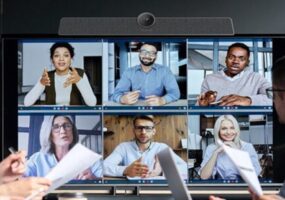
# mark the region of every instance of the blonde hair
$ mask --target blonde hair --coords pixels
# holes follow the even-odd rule
[[[217,141],[221,139],[220,136],[220,131],[221,125],[223,121],[227,120],[231,122],[233,122],[232,123],[237,134],[236,135],[233,142],[240,147],[241,140],[240,139],[240,128],[238,123],[235,117],[231,115],[221,115],[216,121],[214,127],[214,134],[215,144],[218,145],[217,142]]]

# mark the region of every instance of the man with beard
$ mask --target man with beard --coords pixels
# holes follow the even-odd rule
[[[115,89],[113,96],[113,101],[123,104],[129,105],[137,103],[139,99],[145,101],[148,105],[155,106],[163,105],[177,100],[180,98],[180,92],[175,78],[169,68],[155,63],[157,56],[157,48],[152,44],[145,43],[141,47],[139,53],[140,65],[137,65],[126,70],[123,74]]]
[[[133,126],[134,140],[122,143],[117,146],[114,150],[104,161],[104,176],[120,177],[124,176],[131,177],[150,178],[149,177],[162,176],[162,170],[157,157],[156,154],[165,148],[169,148],[167,144],[151,141],[156,132],[153,116],[148,115],[146,116],[137,116],[133,121]],[[173,156],[175,160],[182,177],[187,177],[187,163],[183,160],[173,152]]]
[[[206,106],[210,105],[216,101],[221,106],[238,106],[261,105],[272,105],[272,100],[266,96],[266,89],[270,88],[271,84],[261,75],[259,73],[253,72],[247,67],[249,63],[250,52],[249,47],[242,43],[235,43],[228,47],[225,63],[226,63],[226,69],[214,74],[207,75],[202,84],[201,90],[201,94],[198,98],[197,104],[201,106]],[[207,93],[211,92],[215,94],[215,98],[207,99]]]

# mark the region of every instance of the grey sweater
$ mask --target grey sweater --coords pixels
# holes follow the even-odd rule
[[[242,96],[246,96],[250,97],[252,101],[252,105],[272,105],[272,100],[268,98],[267,99],[266,90],[268,88],[272,86],[263,76],[258,73],[252,72],[246,68],[242,74],[238,75],[231,80],[223,71],[219,71],[218,73],[214,74],[207,75],[202,84],[201,93],[204,93],[210,90],[217,91],[217,100],[226,95],[234,94]]]

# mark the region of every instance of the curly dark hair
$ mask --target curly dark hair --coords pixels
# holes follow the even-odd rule
[[[250,50],[248,46],[243,43],[234,43],[228,47],[227,54],[229,54],[229,52],[231,49],[236,47],[241,48],[247,51],[247,55],[249,59],[250,55]]]
[[[65,42],[57,42],[53,44],[50,49],[50,57],[52,60],[55,51],[56,49],[57,48],[62,47],[67,48],[70,53],[72,59],[74,56],[74,47],[72,47],[69,43]]]

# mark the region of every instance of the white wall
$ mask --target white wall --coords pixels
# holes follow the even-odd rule
[[[18,149],[21,150],[28,150],[28,146],[29,134],[25,132],[19,132],[18,135]],[[18,125],[19,127],[23,127],[27,128],[29,127],[30,117],[31,116],[19,116],[18,119]]]

